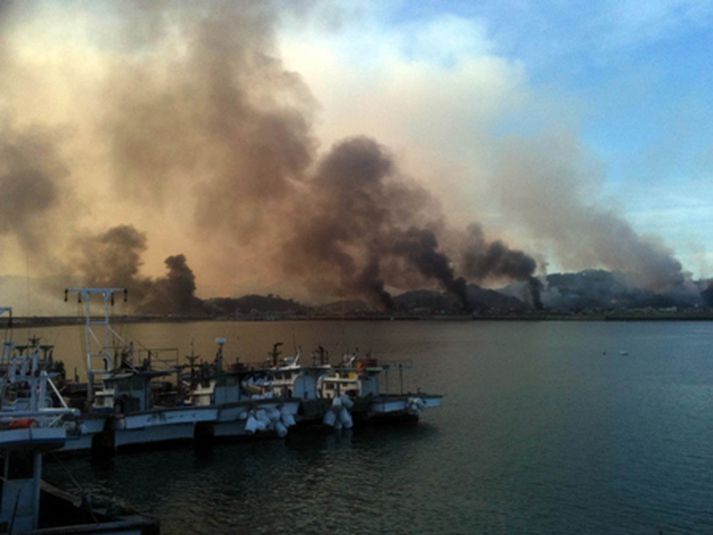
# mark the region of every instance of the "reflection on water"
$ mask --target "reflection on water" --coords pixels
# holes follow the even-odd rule
[[[437,435],[438,431],[429,426],[408,425],[402,428],[378,428],[352,432],[309,434],[293,434],[285,442],[264,440],[250,443],[227,444],[197,451],[190,446],[121,456],[111,461],[95,463],[79,459],[62,460],[47,465],[46,476],[63,478],[63,470],[70,470],[84,489],[100,496],[116,495],[142,511],[159,515],[165,532],[233,533],[239,528],[260,533],[285,532],[297,528],[307,532],[363,532],[377,530],[408,533],[413,531],[382,515],[383,508],[407,513],[413,501],[427,498],[417,487],[428,484],[428,472],[411,473],[425,464],[418,456],[419,443]]]
[[[420,425],[389,426],[315,435],[290,435],[287,440],[222,445],[200,451],[187,447],[119,456],[108,464],[94,464],[82,458],[47,464],[46,478],[71,489],[65,466],[84,488],[116,496],[143,511],[159,515],[164,533],[302,532],[307,533],[383,533],[564,532],[606,533],[713,532],[710,498],[713,493],[713,326],[706,323],[416,322],[282,322],[278,323],[212,323],[133,325],[131,335],[148,345],[176,345],[186,353],[193,338],[197,352],[212,356],[214,337],[225,336],[245,361],[262,358],[275,340],[298,344],[309,350],[321,342],[336,355],[345,348],[357,346],[388,358],[414,360],[406,386],[445,394],[444,407],[426,413]],[[43,335],[58,344],[58,355],[79,354],[78,333],[76,327],[48,329]]]

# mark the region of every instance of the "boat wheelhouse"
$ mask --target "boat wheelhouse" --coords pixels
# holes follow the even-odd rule
[[[301,363],[303,356],[300,347],[294,356],[281,357],[279,349],[283,344],[279,342],[274,344],[265,364],[267,377],[261,387],[279,399],[293,399],[298,401],[299,405],[296,417],[298,423],[303,424],[320,423],[329,406],[329,400],[322,399],[319,390],[319,383],[323,378],[331,373],[332,368],[328,362],[328,355],[325,349],[321,346],[314,352],[311,365]]]
[[[362,422],[381,420],[418,420],[420,414],[424,409],[439,407],[443,396],[423,393],[419,390],[415,393],[403,391],[403,370],[412,367],[411,361],[400,361],[381,363],[370,355],[362,356],[356,353],[351,355],[345,355],[341,365],[333,368],[333,372],[320,381],[319,392],[322,398],[333,400],[333,404],[345,405],[345,396],[354,404],[350,407],[350,412],[355,421]],[[399,373],[400,393],[381,392],[381,378],[384,378],[385,390],[388,390],[389,372],[395,368]]]
[[[68,430],[77,427],[80,411],[65,406],[56,408],[46,403],[46,392],[56,391],[48,373],[39,367],[39,357],[36,353],[32,355],[15,355],[0,379],[2,395],[0,406],[0,455],[3,471],[0,480],[0,529],[9,534],[25,533],[38,535],[49,534],[60,535],[78,533],[94,534],[105,533],[144,535],[158,535],[158,521],[142,516],[111,513],[94,508],[87,504],[78,503],[61,491],[41,481],[43,454],[61,449],[68,440]],[[18,407],[18,397],[12,397],[21,391],[25,401]]]
[[[289,427],[295,425],[295,419],[299,406],[299,401],[291,397],[277,397],[271,392],[266,393],[255,384],[264,382],[265,373],[260,370],[252,370],[238,363],[224,372],[224,360],[223,347],[227,339],[217,338],[218,348],[213,364],[201,364],[197,371],[191,368],[189,397],[188,403],[196,407],[213,407],[218,411],[214,422],[203,424],[199,432],[200,438],[213,438],[218,439],[248,437],[256,434],[273,433],[280,437],[285,437]]]

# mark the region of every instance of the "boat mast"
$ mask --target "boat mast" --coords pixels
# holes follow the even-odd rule
[[[118,293],[123,293],[123,301],[127,302],[127,288],[89,288],[71,288],[65,289],[65,302],[70,294],[77,294],[79,303],[83,303],[85,316],[84,341],[86,356],[87,386],[87,400],[90,405],[93,401],[95,379],[102,379],[110,374],[116,367],[114,360],[113,341],[118,340],[122,345],[126,344],[125,340],[113,329],[110,323],[110,312],[115,300],[114,295]],[[103,305],[103,316],[92,317],[92,299],[98,295]]]
[[[0,317],[1,317],[8,313],[8,327],[3,342],[2,354],[0,357],[0,363],[6,366],[10,364],[10,360],[12,356],[12,351],[14,347],[11,336],[12,324],[12,307],[0,307]]]

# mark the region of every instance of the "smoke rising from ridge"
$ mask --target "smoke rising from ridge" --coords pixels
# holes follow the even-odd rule
[[[597,266],[629,273],[635,277],[639,285],[655,291],[660,291],[680,286],[686,278],[682,266],[669,250],[654,240],[639,235],[627,220],[607,207],[593,201],[593,193],[597,188],[601,173],[595,164],[587,159],[582,149],[567,132],[556,132],[539,139],[511,138],[501,145],[498,152],[499,164],[496,178],[491,185],[514,224],[524,225],[545,244],[550,246],[565,267],[575,269]]]
[[[80,248],[82,256],[77,260],[81,285],[100,287],[127,287],[131,296],[131,309],[139,313],[167,314],[179,312],[184,313],[197,313],[202,311],[202,303],[195,295],[195,276],[187,264],[185,256],[181,254],[167,257],[165,263],[167,272],[165,276],[157,278],[144,277],[139,274],[142,254],[146,248],[146,235],[129,225],[119,225],[96,235],[81,240]]]
[[[316,158],[316,142],[310,129],[315,104],[298,76],[286,70],[275,53],[271,22],[275,15],[265,6],[248,3],[247,10],[223,8],[213,12],[202,12],[194,19],[181,19],[178,32],[196,44],[179,57],[172,57],[170,73],[165,72],[165,58],[158,67],[150,62],[130,65],[134,77],[112,80],[122,103],[110,117],[111,151],[125,191],[139,199],[147,193],[165,200],[167,186],[182,183],[199,197],[194,207],[194,228],[217,238],[226,251],[225,263],[247,243],[283,275],[306,282],[313,296],[361,297],[388,310],[392,302],[387,287],[408,288],[407,280],[433,281],[457,295],[467,309],[465,281],[455,276],[447,252],[438,249],[438,238],[427,228],[443,218],[435,198],[409,178],[402,176],[391,154],[375,141],[363,135],[342,141],[320,158]],[[136,114],[126,114],[126,109],[141,110]],[[430,239],[414,240],[417,233]]]
[[[444,253],[439,251],[437,238],[433,232],[427,229],[410,227],[397,242],[394,247],[395,253],[404,255],[419,271],[425,278],[437,280],[443,288],[455,295],[459,299],[465,310],[470,311],[470,305],[468,301],[466,282],[464,278],[455,276],[453,268],[448,257]]]
[[[298,273],[305,278],[316,292],[326,287],[338,295],[362,297],[388,308],[390,304],[390,297],[384,285],[387,281],[398,287],[407,271],[420,272],[425,279],[433,278],[433,273],[419,264],[423,257],[407,254],[405,231],[409,226],[423,224],[438,211],[435,202],[427,192],[405,177],[399,175],[397,167],[385,148],[367,137],[355,137],[336,144],[320,161],[314,176],[305,181],[307,190],[304,196],[304,210],[298,210],[293,221],[294,226],[280,256],[286,262],[285,271]],[[398,270],[391,268],[384,269],[396,257],[403,259]]]
[[[478,223],[463,232],[449,227],[437,198],[404,172],[392,152],[369,136],[349,137],[321,151],[312,126],[319,108],[301,78],[282,63],[275,42],[276,24],[286,5],[269,2],[106,3],[107,17],[81,13],[92,35],[105,35],[96,51],[101,68],[82,79],[67,120],[92,141],[75,149],[75,154],[91,153],[107,167],[88,173],[80,159],[61,161],[62,138],[0,122],[0,182],[10,194],[0,205],[8,219],[0,221],[0,235],[14,236],[29,249],[36,247],[46,228],[67,233],[66,243],[82,243],[76,270],[86,283],[129,286],[137,309],[174,312],[200,309],[191,259],[199,280],[230,293],[241,278],[254,276],[258,284],[280,283],[292,289],[306,288],[314,299],[358,297],[386,310],[392,308],[391,292],[425,286],[438,287],[456,295],[468,310],[467,283],[522,279],[529,282],[535,307],[539,301],[534,258],[499,239],[488,240]],[[667,251],[639,237],[623,218],[582,200],[580,164],[546,160],[552,149],[508,142],[499,149],[496,194],[511,217],[544,238],[566,263],[594,263],[638,273],[651,287],[675,284],[682,268]],[[158,245],[136,228],[167,234],[160,245],[177,243],[176,249],[163,254],[167,275],[153,278],[142,274],[142,262]],[[72,187],[89,192],[84,225],[69,224],[57,209],[57,198],[69,197]],[[0,79],[14,85],[0,108],[13,107],[13,96],[33,89],[9,75],[18,65],[0,63]],[[85,112],[81,96],[94,94],[100,114]],[[82,229],[96,228],[94,217],[110,230],[97,234]],[[547,190],[552,180],[560,180],[572,186]],[[67,249],[60,243],[51,254],[60,257]],[[68,275],[73,268],[70,262],[62,268]]]
[[[541,283],[534,277],[538,265],[534,259],[522,251],[509,248],[502,240],[487,242],[482,228],[476,224],[471,224],[466,229],[463,248],[461,255],[461,263],[460,268],[464,276],[471,280],[478,282],[489,279],[522,280],[528,281],[528,285],[533,306],[538,309],[543,308],[540,297]]]
[[[300,273],[317,292],[326,288],[338,295],[359,296],[387,309],[391,306],[391,298],[385,287],[387,283],[394,288],[407,289],[419,284],[433,282],[458,298],[464,309],[469,310],[465,279],[456,275],[454,266],[448,254],[439,244],[435,229],[442,228],[442,216],[437,200],[412,180],[400,174],[398,167],[386,148],[369,138],[363,136],[348,139],[336,144],[319,162],[315,175],[305,180],[306,193],[302,207],[295,215],[292,231],[280,256],[286,262],[285,272]],[[505,270],[506,263],[489,266],[489,275],[510,279],[513,275]],[[531,276],[536,264],[530,259],[531,264],[526,276]],[[478,247],[492,247],[482,237]],[[500,250],[509,251],[501,242]]]

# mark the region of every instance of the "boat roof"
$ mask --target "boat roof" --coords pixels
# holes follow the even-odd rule
[[[170,375],[174,372],[169,371],[147,370],[128,370],[126,371],[118,372],[104,378],[104,382],[114,382],[126,380],[135,377],[140,377],[148,379]]]
[[[367,372],[376,373],[381,372],[385,370],[385,368],[381,366],[359,368],[351,366],[347,366],[343,367],[335,367],[334,370],[338,372],[351,372],[355,373],[360,372],[358,373]]]

